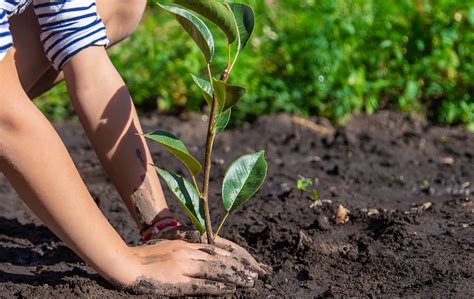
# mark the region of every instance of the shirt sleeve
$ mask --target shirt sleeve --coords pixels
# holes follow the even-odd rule
[[[0,62],[4,58],[7,52],[13,45],[12,35],[9,29],[9,25],[8,18],[6,11],[0,8]]]
[[[61,70],[68,61],[76,54],[82,50],[91,46],[107,46],[109,42],[107,36],[105,27],[97,12],[96,4],[96,0],[33,0],[34,10],[39,22],[41,28],[41,32],[40,36],[46,55],[56,69]]]

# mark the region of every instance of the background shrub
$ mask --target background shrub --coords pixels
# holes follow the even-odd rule
[[[337,123],[358,112],[371,113],[380,108],[393,107],[426,115],[430,120],[445,124],[462,124],[474,130],[474,0],[384,0],[241,0],[255,8],[258,20],[253,39],[242,55],[232,77],[239,79],[232,81],[249,87],[249,92],[234,114],[234,122],[250,121],[261,115],[283,111],[305,115],[319,115],[327,117]],[[200,110],[204,105],[188,73],[206,73],[201,67],[202,54],[169,14],[150,5],[141,25],[129,40],[110,50],[111,58],[125,79],[140,111],[158,110],[164,111]],[[62,85],[38,100],[38,105],[51,119],[60,119],[72,114]],[[218,51],[224,51],[224,35],[217,31]],[[216,61],[216,69],[221,70],[224,61]]]

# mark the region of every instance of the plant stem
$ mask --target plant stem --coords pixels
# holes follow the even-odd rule
[[[206,150],[205,157],[204,170],[203,191],[201,195],[201,199],[203,202],[203,208],[205,216],[206,232],[207,236],[208,244],[214,244],[212,224],[210,216],[209,205],[208,201],[209,199],[209,182],[211,167],[211,162],[212,152],[215,136],[215,124],[214,122],[217,109],[217,101],[212,83],[212,75],[209,63],[208,66],[208,70],[212,91],[213,98],[209,120],[208,130],[207,135]]]
[[[237,51],[233,61],[228,70],[229,76],[230,74],[230,73],[232,70],[235,64],[240,53],[240,51]]]
[[[218,103],[214,90],[212,74],[210,64],[208,64],[207,67],[209,77],[212,90],[212,103],[207,134],[206,149],[204,167],[204,171],[203,190],[201,195],[201,199],[203,202],[203,207],[205,219],[207,240],[208,240],[208,244],[214,244],[214,238],[212,224],[210,216],[209,205],[209,183],[211,167],[211,160],[213,147],[216,134],[215,125],[215,120],[217,111],[217,107]],[[228,65],[222,74],[221,73],[220,79],[226,82],[230,74]],[[221,221],[221,226],[223,223]]]
[[[223,225],[230,213],[228,212],[227,212],[221,221],[216,232],[214,236],[214,240],[217,237]]]

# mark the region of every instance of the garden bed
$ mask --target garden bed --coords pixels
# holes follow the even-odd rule
[[[474,135],[458,129],[431,127],[415,117],[384,111],[371,116],[355,117],[345,128],[333,129],[327,121],[315,119],[322,127],[283,115],[262,118],[253,124],[225,132],[217,139],[211,182],[214,221],[219,220],[223,213],[218,197],[220,188],[216,183],[228,165],[238,155],[265,148],[269,167],[269,176],[262,190],[245,206],[230,217],[221,235],[246,247],[260,261],[272,266],[273,274],[257,282],[255,288],[238,291],[240,295],[265,297],[269,295],[284,296],[378,296],[385,295],[398,296],[473,297],[474,205],[470,197],[474,182]],[[114,297],[131,295],[116,290],[87,266],[28,211],[4,178],[0,174],[0,296],[56,297],[61,296]],[[70,122],[55,124],[98,205],[128,243],[137,243],[138,237],[132,219],[106,176],[79,126]],[[145,132],[158,128],[174,131],[188,144],[192,153],[199,157],[203,156],[203,145],[197,143],[204,139],[206,124],[199,115],[191,115],[185,120],[167,116],[143,117]],[[320,205],[310,207],[312,202],[298,191],[291,191],[300,175],[318,179]],[[179,163],[156,145],[151,144],[155,162],[173,171],[185,171]],[[346,224],[336,224],[335,215],[339,203],[350,210]],[[166,189],[171,207],[177,211],[182,221],[187,220]]]

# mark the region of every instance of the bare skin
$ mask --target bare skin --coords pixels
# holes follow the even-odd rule
[[[101,47],[91,47],[82,51],[66,64],[63,72],[56,72],[44,55],[38,36],[38,26],[30,8],[25,14],[12,18],[11,25],[15,46],[0,64],[0,168],[20,196],[42,221],[83,259],[108,280],[123,287],[165,295],[223,294],[235,290],[235,285],[250,286],[257,277],[257,268],[244,262],[241,254],[210,246],[180,241],[168,241],[135,248],[127,246],[101,213],[90,196],[63,144],[50,124],[30,101],[64,79],[67,85],[71,100],[98,156],[140,229],[149,225],[157,218],[170,215],[157,175],[148,165],[152,160],[144,138],[137,137],[142,131],[130,96],[122,80],[108,58],[105,49]],[[109,38],[112,43],[117,43],[132,32],[142,14],[145,2],[140,0],[112,1],[98,0],[98,10],[106,25]],[[131,13],[139,16],[128,18]],[[233,248],[238,246],[228,241]]]
[[[39,37],[40,29],[31,6],[23,14],[12,17],[10,26],[14,39],[14,47],[13,54],[21,83],[28,96],[33,99],[54,86],[65,78],[72,103],[83,127],[98,157],[140,229],[150,225],[157,216],[161,217],[170,215],[157,174],[150,164],[152,160],[144,138],[135,135],[142,132],[131,97],[122,79],[103,51],[95,51],[102,54],[103,58],[91,60],[82,56],[72,61],[61,73],[55,70],[45,55]],[[97,4],[98,12],[106,25],[108,37],[112,46],[128,36],[138,24],[145,7],[145,1],[135,0],[120,1],[116,0],[111,1],[99,0]]]

